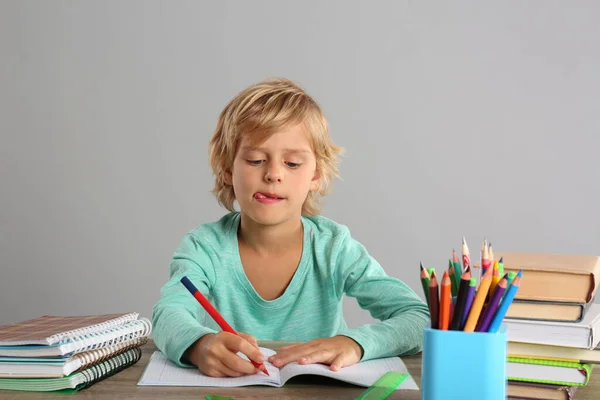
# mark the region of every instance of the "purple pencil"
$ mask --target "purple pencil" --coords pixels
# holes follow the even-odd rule
[[[488,329],[503,294],[506,289],[508,278],[508,274],[505,275],[499,282],[494,291],[492,298],[488,304],[483,315],[479,325],[476,329],[477,332],[487,332]]]
[[[460,329],[462,330],[464,327],[472,305],[475,295],[475,291],[477,284],[477,278],[471,278],[467,294],[466,302],[465,303],[465,307],[462,318]]]

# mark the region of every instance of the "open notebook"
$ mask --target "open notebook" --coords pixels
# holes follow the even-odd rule
[[[155,351],[152,356],[138,383],[142,386],[192,386],[215,387],[235,387],[257,385],[280,387],[293,377],[301,375],[314,375],[323,376],[359,386],[368,387],[372,385],[388,371],[396,371],[405,373],[409,376],[396,390],[418,390],[418,386],[410,375],[405,365],[399,357],[392,357],[365,361],[342,369],[335,372],[330,370],[328,366],[320,364],[301,365],[297,363],[291,363],[281,368],[277,368],[267,361],[264,364],[271,376],[262,373],[232,378],[216,378],[203,375],[197,368],[183,368],[179,367],[167,359],[161,351]],[[270,349],[259,347],[266,359],[276,352]],[[247,359],[244,355],[240,356]]]

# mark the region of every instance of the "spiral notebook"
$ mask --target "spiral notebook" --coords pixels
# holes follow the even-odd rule
[[[141,357],[142,352],[140,348],[135,348],[110,358],[100,364],[89,367],[81,371],[68,376],[57,378],[6,378],[0,379],[0,389],[6,390],[29,391],[43,392],[52,391],[58,391],[72,393],[84,389],[137,363]]]
[[[82,316],[44,316],[34,319],[8,325],[0,326],[0,356],[9,357],[62,357],[76,354],[121,343],[131,338],[149,336],[152,328],[151,323],[147,318],[138,318],[139,313],[129,313],[127,314],[113,314]]]
[[[74,372],[102,363],[108,359],[134,348],[141,347],[148,342],[148,337],[142,337],[138,338],[132,338],[118,344],[77,354],[67,358],[45,358],[37,357],[33,358],[25,357],[0,357],[0,378],[46,378],[67,376]]]

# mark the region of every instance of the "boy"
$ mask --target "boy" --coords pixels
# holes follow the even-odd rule
[[[218,221],[201,225],[187,234],[174,254],[170,267],[170,279],[161,290],[161,298],[153,309],[154,338],[157,346],[171,360],[181,366],[195,365],[204,374],[218,377],[246,375],[259,372],[251,363],[236,354],[240,352],[259,364],[265,361],[257,346],[255,337],[265,340],[299,341],[304,343],[283,348],[268,360],[277,367],[293,362],[327,364],[334,371],[362,360],[389,356],[414,354],[421,350],[423,328],[429,324],[428,307],[405,283],[386,275],[382,268],[350,234],[346,227],[319,215],[318,199],[327,193],[331,180],[336,177],[339,148],[331,142],[325,117],[316,102],[293,82],[283,79],[272,79],[251,86],[234,98],[221,113],[210,146],[210,162],[216,178],[214,191],[219,203],[230,211]],[[184,274],[207,297],[224,318],[240,335],[223,332],[179,281]],[[344,294],[355,297],[360,305],[381,322],[348,329],[342,315],[342,298]],[[238,202],[240,211],[234,211],[234,201]]]

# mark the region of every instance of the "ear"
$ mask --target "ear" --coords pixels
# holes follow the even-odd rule
[[[320,172],[317,170],[315,170],[315,173],[311,181],[310,186],[310,191],[315,191],[319,189],[321,184]]]
[[[227,169],[222,173],[223,181],[224,181],[226,185],[232,186],[232,174],[231,170]]]

